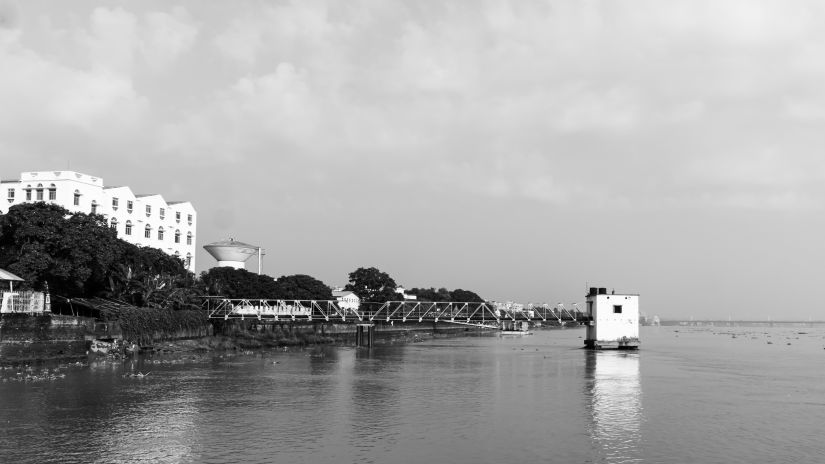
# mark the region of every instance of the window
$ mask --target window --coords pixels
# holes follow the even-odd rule
[[[36,200],[39,201],[43,201],[44,197],[44,189],[42,184],[38,184],[36,191]]]
[[[113,197],[112,200],[112,209],[116,211],[118,208],[119,204],[119,200],[117,197]]]
[[[128,213],[132,213],[133,209],[133,201],[129,200],[127,200],[127,211]]]
[[[165,219],[165,208],[160,208],[159,211],[159,216],[161,220]]]
[[[193,233],[189,232],[187,234],[187,245],[192,245],[192,234]]]
[[[181,234],[180,230],[176,230],[175,232],[174,239],[174,243],[180,243],[180,240]]]
[[[148,218],[151,214],[151,205],[147,205],[145,207],[146,215]]]
[[[110,225],[111,228],[116,230],[118,223],[117,219],[112,217]]]
[[[8,191],[8,198],[9,202],[13,202],[15,197],[15,191],[13,188],[9,188]]]
[[[25,190],[26,192],[26,201],[31,201],[32,198],[31,191],[32,190],[30,185],[28,185]]]
[[[55,184],[50,184],[49,191],[49,200],[52,201],[56,200],[56,188]]]
[[[174,256],[179,259],[180,259],[180,253],[179,251],[175,251]]]
[[[161,225],[158,229],[158,231],[157,236],[158,240],[163,240],[164,236],[164,229]]]
[[[75,206],[79,206],[80,204],[80,197],[81,195],[79,191],[77,190],[75,190],[74,195],[73,205]]]
[[[132,235],[132,222],[127,220],[125,224],[125,235]]]
[[[613,312],[617,314],[623,313],[622,312],[622,305],[614,305],[613,308]]]
[[[145,235],[144,233],[145,238],[151,238],[151,226],[147,224],[145,227]]]
[[[187,216],[188,224],[191,225],[192,225],[193,220],[193,216],[192,214],[188,214]]]
[[[175,214],[176,218],[176,222],[178,222],[179,223],[181,219],[181,214],[180,212],[176,212]]]
[[[97,214],[97,202],[93,200],[91,204],[91,214]]]
[[[191,253],[187,253],[185,263],[185,267],[190,267],[191,263],[192,256]]]

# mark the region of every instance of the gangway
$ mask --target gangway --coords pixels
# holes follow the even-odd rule
[[[560,303],[556,308],[535,307],[527,310],[501,309],[490,303],[484,302],[452,302],[390,301],[379,304],[364,303],[357,309],[343,309],[333,300],[279,300],[257,299],[234,299],[219,297],[205,297],[203,305],[209,317],[226,320],[252,318],[259,320],[353,323],[370,323],[381,322],[404,323],[442,322],[483,327],[499,327],[503,320],[515,322],[523,321],[532,322],[543,321],[574,322],[581,323],[587,320],[586,316],[577,310],[569,311]]]

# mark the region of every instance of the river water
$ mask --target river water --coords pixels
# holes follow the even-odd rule
[[[327,347],[287,352],[279,351],[122,361],[104,361],[58,370],[65,378],[32,382],[14,381],[16,370],[3,370],[0,386],[0,461],[6,463],[126,463],[136,462],[203,463],[626,463],[816,463],[825,462],[825,327],[643,327],[639,352],[592,352],[581,349],[584,329],[545,330],[523,337],[475,337],[444,339],[372,348]],[[132,372],[150,372],[145,378],[123,376]]]

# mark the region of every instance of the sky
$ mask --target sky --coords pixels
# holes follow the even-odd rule
[[[378,267],[406,287],[464,288],[493,300],[573,305],[583,302],[587,286],[609,287],[619,293],[639,293],[642,313],[668,318],[825,319],[825,306],[813,297],[823,282],[825,211],[825,4],[817,1],[712,0],[436,1],[78,1],[0,0],[0,178],[14,178],[24,171],[67,169],[102,177],[106,185],[128,185],[137,193],[161,193],[167,201],[190,200],[198,211],[197,246],[231,237],[266,248],[263,269],[269,275],[309,274],[331,285],[345,285],[348,273],[360,267]],[[199,249],[197,270],[206,270],[216,262]]]

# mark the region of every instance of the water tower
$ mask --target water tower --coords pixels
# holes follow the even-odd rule
[[[232,238],[227,240],[215,242],[202,247],[218,261],[217,267],[231,267],[237,269],[245,269],[245,263],[252,255],[258,255],[258,274],[261,274],[261,259],[263,252],[261,247],[237,241]]]

